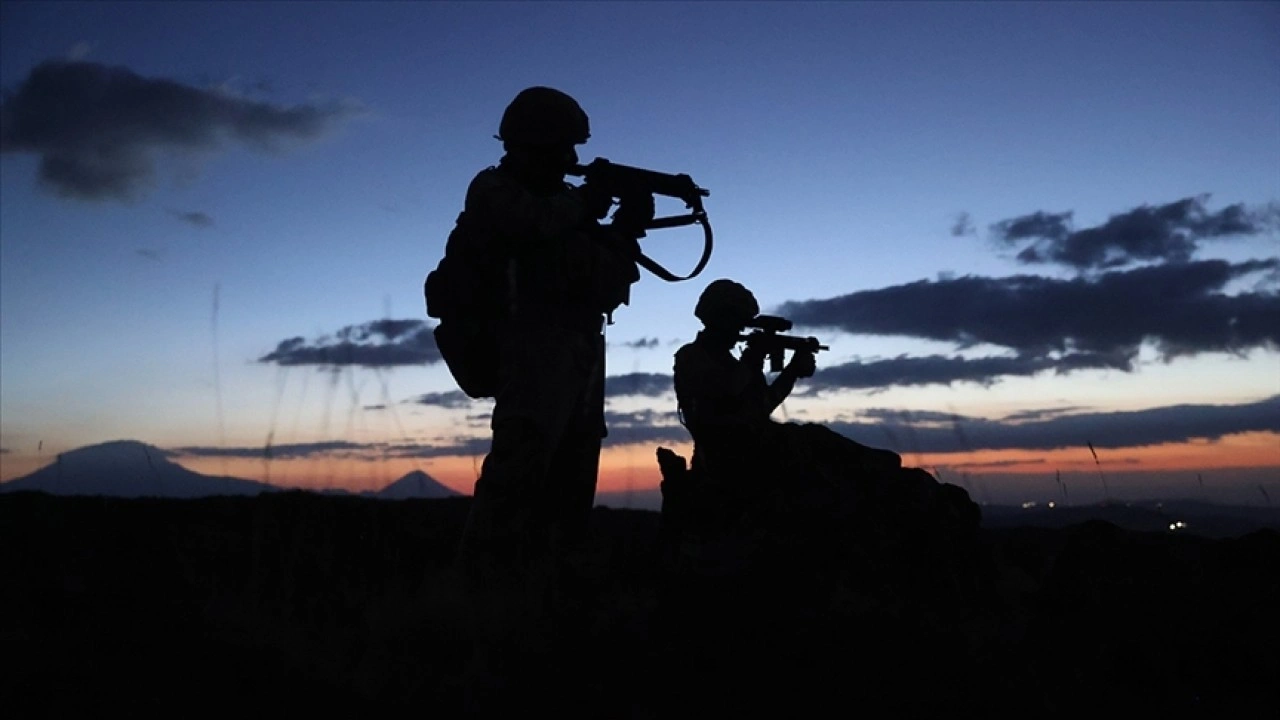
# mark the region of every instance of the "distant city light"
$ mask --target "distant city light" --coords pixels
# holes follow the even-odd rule
[[[1187,527],[1186,523],[1182,521],[1175,521],[1169,525],[1169,531],[1175,531],[1183,529]]]
[[[1034,501],[1024,501],[1021,506],[1024,509],[1028,509],[1036,507],[1037,503]]]
[[[1055,501],[1050,501],[1046,504],[1048,508],[1052,509],[1056,507],[1056,505]]]

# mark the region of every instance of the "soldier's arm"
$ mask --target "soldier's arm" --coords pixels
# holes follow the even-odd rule
[[[769,387],[769,412],[771,413],[791,394],[798,379],[802,377],[811,377],[814,372],[814,360],[812,352],[796,351],[791,360],[776,377]]]
[[[795,375],[784,370],[774,380],[769,386],[768,397],[768,412],[771,413],[788,397],[794,388],[797,378]]]
[[[486,170],[477,175],[468,188],[465,204],[466,215],[470,220],[496,237],[507,241],[523,243],[545,241],[560,237],[572,229],[581,227],[588,220],[584,205],[576,192],[557,193],[551,196],[538,196],[495,170]]]

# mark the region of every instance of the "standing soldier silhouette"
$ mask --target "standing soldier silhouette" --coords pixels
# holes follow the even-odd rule
[[[494,325],[495,405],[491,421],[492,441],[476,485],[458,556],[463,570],[473,581],[516,579],[549,554],[560,556],[584,542],[594,501],[601,442],[604,435],[605,320],[618,307],[629,302],[630,286],[639,279],[637,239],[654,216],[653,195],[623,198],[609,225],[603,223],[613,199],[565,182],[565,175],[579,162],[575,148],[589,139],[589,118],[572,96],[548,87],[532,87],[520,92],[503,112],[498,135],[505,152],[499,163],[478,173],[469,186],[454,240],[477,246],[503,281]]]

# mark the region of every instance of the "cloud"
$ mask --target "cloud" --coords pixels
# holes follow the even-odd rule
[[[190,446],[167,449],[165,454],[171,457],[219,457],[273,459],[298,459],[319,456],[348,456],[366,454],[384,446],[377,444],[366,444],[343,441],[323,441],[323,442],[237,447]]]
[[[658,397],[666,393],[673,392],[673,379],[671,375],[639,372],[627,374],[610,376],[605,379],[605,396],[611,398],[631,396]]]
[[[678,414],[673,411],[661,411],[648,408],[627,412],[605,411],[605,420],[609,427],[636,427],[678,423],[679,419]]]
[[[631,445],[660,444],[674,444],[691,442],[692,438],[686,429],[678,424],[668,426],[627,426],[615,428],[609,428],[609,433],[603,442],[603,447],[619,447]]]
[[[1062,448],[1079,448],[1086,454],[1089,445],[1109,449],[1203,440],[1215,441],[1227,435],[1249,432],[1280,433],[1280,394],[1257,402],[1238,405],[1185,404],[1134,411],[1082,413],[1029,421],[990,420],[949,413],[871,409],[862,413],[863,420],[826,422],[833,431],[867,444],[880,445],[875,439],[888,438],[886,447],[899,452],[942,453],[989,450],[1045,451]],[[474,457],[488,453],[490,445],[489,435],[439,438],[430,443],[400,444],[335,441],[247,447],[184,447],[166,450],[168,456],[236,457],[255,459],[294,459],[335,457],[371,460],[399,458]],[[609,435],[602,441],[605,447],[683,443],[691,440],[687,430],[676,422],[677,413],[646,410],[628,413],[606,413]]]
[[[852,362],[818,370],[801,388],[802,394],[812,394],[824,390],[847,389],[878,389],[893,386],[947,385],[958,382],[971,382],[988,385],[1004,377],[1025,377],[1048,371],[1063,373],[1084,369],[1109,369],[1130,370],[1133,357],[1129,355],[1113,355],[1082,353],[1070,353],[1055,357],[1043,356],[986,357],[970,359],[959,356],[932,355],[921,357],[900,356],[895,358],[868,362]]]
[[[638,444],[663,443],[671,444],[691,441],[691,437],[686,429],[678,423],[678,414],[674,412],[661,412],[650,409],[623,413],[606,411],[605,417],[608,433],[602,444],[606,447],[613,447]]]
[[[453,391],[425,393],[409,401],[410,403],[439,407],[447,409],[466,409],[472,406],[474,400],[458,389]]]
[[[981,450],[1046,450],[1075,447],[1086,448],[1088,442],[1099,448],[1115,448],[1185,442],[1194,439],[1216,440],[1226,435],[1248,432],[1280,432],[1280,394],[1254,403],[1239,405],[1176,405],[1136,411],[1082,413],[1029,422],[1017,422],[964,418],[950,425],[928,418],[929,422],[917,422],[908,415],[900,416],[886,428],[881,421],[890,415],[871,413],[876,422],[835,421],[828,424],[834,431],[861,441],[887,434],[894,438],[902,431],[909,431],[912,447],[891,449],[925,453],[939,453]]]
[[[211,228],[215,224],[213,218],[205,213],[197,211],[184,212],[176,211],[170,211],[173,216],[195,227],[202,228]]]
[[[1006,351],[979,358],[937,355],[854,362],[819,370],[803,392],[840,388],[871,388],[963,382],[991,383],[1002,377],[1032,376],[1044,372],[1068,373],[1086,368],[1131,371],[1143,345],[1151,345],[1163,360],[1214,352],[1242,353],[1255,348],[1275,349],[1280,346],[1280,257],[1239,262],[1190,259],[1202,241],[1231,236],[1260,234],[1280,228],[1280,206],[1251,211],[1238,203],[1213,213],[1204,208],[1208,196],[1197,196],[1158,206],[1143,206],[1115,215],[1097,227],[1073,229],[1071,212],[1037,212],[996,223],[991,230],[1004,245],[1024,247],[1018,257],[1024,262],[1050,262],[1098,272],[1067,279],[1025,275],[997,278],[940,274],[938,278],[831,298],[784,303],[773,311],[794,321],[797,326],[838,329],[847,333],[912,337],[955,344],[958,350],[990,345]],[[961,213],[952,232],[964,235],[971,220]],[[1253,277],[1252,288],[1239,292],[1240,280]],[[1141,260],[1157,262],[1143,266],[1118,267]]]
[[[650,338],[642,338],[632,341],[621,343],[624,347],[632,349],[652,349],[658,347],[660,343],[659,339],[655,337]]]
[[[996,239],[1009,246],[1023,246],[1016,259],[1024,263],[1056,263],[1080,270],[1113,268],[1141,261],[1188,262],[1202,241],[1233,236],[1254,236],[1273,230],[1277,227],[1274,209],[1250,210],[1239,204],[1231,205],[1215,213],[1204,208],[1209,196],[1202,194],[1155,207],[1146,205],[1112,216],[1103,224],[1077,230],[1072,229],[1072,212],[1054,213],[1038,212],[993,224],[991,230]]]
[[[437,363],[442,359],[435,342],[431,327],[421,320],[395,320],[387,319],[343,327],[333,336],[326,336],[309,343],[301,337],[294,337],[279,342],[275,350],[259,358],[256,362],[286,366],[315,366],[325,368],[353,366],[372,368],[421,365]]]
[[[486,437],[464,437],[445,439],[438,444],[399,445],[390,447],[386,450],[385,457],[404,458],[468,457],[488,454],[492,439]]]
[[[981,470],[988,470],[1006,467],[1032,465],[1044,465],[1048,462],[1042,458],[1038,458],[1036,459],[1018,459],[980,462],[951,463],[941,466],[947,469],[954,471]]]
[[[124,67],[81,61],[50,60],[38,65],[0,108],[0,153],[31,153],[40,156],[38,179],[60,196],[80,200],[129,200],[140,196],[155,174],[155,156],[161,151],[185,153],[216,150],[233,141],[261,151],[275,149],[284,141],[314,139],[355,114],[356,109],[344,104],[283,106],[244,99],[223,92],[189,86],[169,79],[144,77]]]
[[[1065,372],[1077,369],[1106,367],[1128,370],[1143,343],[1153,344],[1164,360],[1210,352],[1241,352],[1254,348],[1280,347],[1280,293],[1262,283],[1253,291],[1229,295],[1222,292],[1229,282],[1280,268],[1280,258],[1234,263],[1212,260],[1149,266],[1065,280],[1026,275],[998,278],[972,276],[920,281],[826,299],[786,302],[776,310],[799,326],[836,329],[847,333],[913,337],[952,343],[963,349],[985,344],[1010,349],[1014,356],[971,360],[956,358],[904,358],[882,363],[860,364],[821,372],[815,379],[861,387],[891,383],[913,384],[1025,374],[1047,369]]]
[[[955,218],[950,231],[951,236],[956,237],[962,237],[976,234],[975,227],[969,212],[960,212]]]
[[[903,410],[884,408],[870,408],[863,410],[859,413],[863,417],[878,420],[886,420],[915,425],[946,423],[951,424],[971,421],[976,419],[954,413],[947,413],[935,411]]]
[[[1071,212],[1056,214],[1038,211],[1031,214],[999,222],[992,226],[992,231],[998,238],[1010,243],[1027,239],[1044,239],[1056,241],[1062,241],[1070,234]]]
[[[1061,416],[1082,410],[1080,406],[1066,406],[1054,408],[1033,409],[1016,412],[1006,416],[1002,420],[1008,422],[1019,422],[1033,420],[1041,420]]]
[[[167,449],[164,454],[171,457],[220,457],[281,460],[289,459],[341,458],[371,460],[379,460],[393,458],[425,458],[480,455],[488,452],[489,438],[454,438],[445,440],[438,444],[417,444],[359,443],[344,441],[328,441],[275,445],[227,447],[192,446]]]

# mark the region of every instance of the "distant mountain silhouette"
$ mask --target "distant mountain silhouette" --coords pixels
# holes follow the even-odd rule
[[[380,499],[398,500],[407,499],[435,499],[460,496],[459,493],[442,484],[421,470],[416,470],[409,473],[380,490],[366,495]]]
[[[241,478],[205,475],[187,469],[168,460],[163,450],[138,441],[120,440],[83,447],[60,454],[56,461],[28,475],[0,484],[0,492],[38,491],[56,495],[86,495],[90,496],[190,498],[220,495],[254,495],[279,489],[270,485]]]

